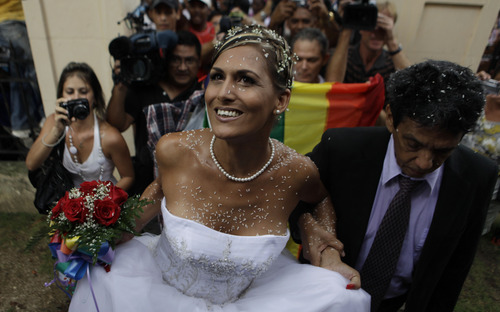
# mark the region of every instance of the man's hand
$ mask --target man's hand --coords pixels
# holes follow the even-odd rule
[[[485,81],[483,80],[487,80],[491,79],[491,75],[488,73],[484,71],[479,71],[481,72],[476,73],[476,75],[479,79]]]
[[[286,20],[291,17],[296,8],[296,4],[292,1],[285,0],[281,0],[277,5],[273,11],[271,15],[270,22],[270,28],[272,28],[271,26],[277,27],[281,24]]]
[[[394,29],[394,19],[391,17],[387,15],[380,13],[378,13],[377,22],[377,27],[383,30],[384,32],[384,41],[386,44],[390,44],[390,43],[395,40],[393,31]]]
[[[323,0],[308,0],[308,3],[309,9],[313,14],[313,15],[318,17],[321,22],[322,20],[325,26],[328,21],[329,17],[329,12]]]
[[[321,254],[320,267],[328,269],[337,272],[343,276],[350,281],[346,288],[349,289],[359,289],[361,286],[361,282],[359,273],[354,269],[341,261],[339,252],[335,248],[327,247]]]

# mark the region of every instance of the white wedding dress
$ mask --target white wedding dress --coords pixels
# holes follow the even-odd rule
[[[370,296],[362,290],[346,290],[348,281],[338,273],[310,265],[300,264],[284,248],[289,236],[264,235],[260,236],[239,236],[222,233],[191,220],[180,218],[169,213],[163,199],[162,210],[165,226],[162,234],[158,236],[141,236],[117,247],[115,259],[108,274],[101,266],[91,268],[91,285],[100,311],[260,311],[369,311]],[[85,277],[79,281],[70,306],[70,311],[97,311],[90,289],[88,279]]]

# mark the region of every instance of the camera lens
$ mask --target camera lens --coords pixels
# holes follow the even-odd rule
[[[82,104],[79,104],[73,107],[73,116],[81,120],[85,119],[89,114],[89,110],[86,106]]]

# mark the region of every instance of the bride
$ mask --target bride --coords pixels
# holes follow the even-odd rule
[[[210,72],[210,78],[205,97],[211,128],[165,135],[157,144],[156,153],[159,175],[142,196],[155,201],[144,210],[137,224],[138,230],[161,211],[164,227],[162,235],[137,237],[117,247],[116,256],[109,273],[100,267],[93,267],[90,278],[79,281],[69,311],[95,311],[97,304],[99,311],[369,311],[370,296],[361,289],[346,289],[360,286],[357,272],[339,261],[336,266],[343,275],[323,268],[298,263],[284,248],[289,236],[287,221],[290,214],[300,200],[320,205],[330,221],[321,225],[334,232],[334,215],[330,200],[319,178],[319,173],[311,160],[269,137],[275,118],[284,112],[290,99],[293,61],[289,47],[282,37],[267,29],[255,26],[245,26],[230,31],[216,49]],[[95,293],[95,302],[91,290]]]

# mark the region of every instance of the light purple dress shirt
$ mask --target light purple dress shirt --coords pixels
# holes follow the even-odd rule
[[[410,219],[409,224],[395,272],[393,276],[385,298],[391,298],[402,295],[407,292],[412,281],[411,277],[414,266],[418,260],[430,227],[434,212],[442,179],[443,166],[440,166],[438,169],[424,177],[425,183],[412,193]],[[371,247],[378,228],[388,208],[391,201],[400,188],[396,177],[402,173],[395,156],[393,136],[391,136],[386,153],[382,171],[365,236],[355,268],[359,271],[364,263]]]

